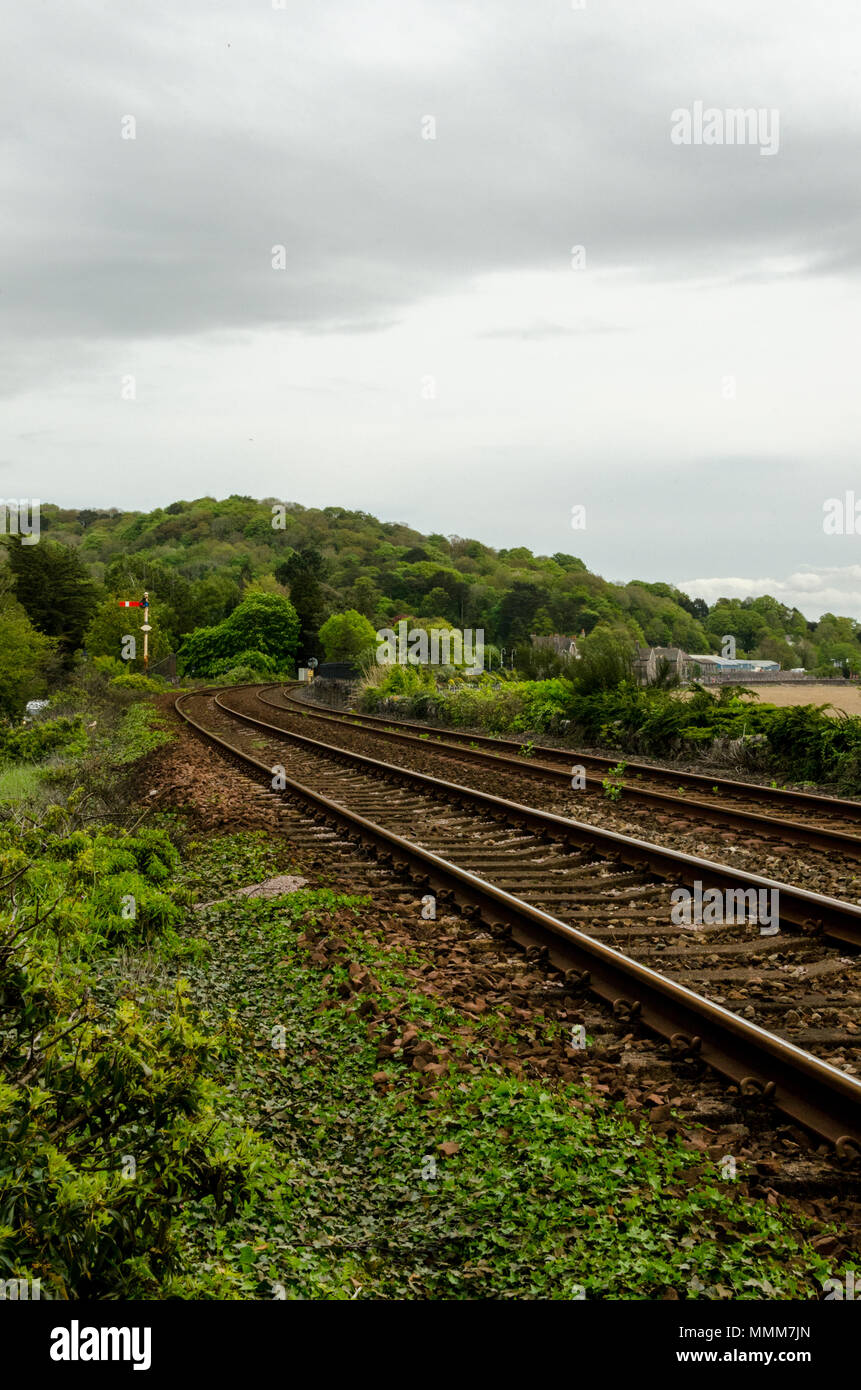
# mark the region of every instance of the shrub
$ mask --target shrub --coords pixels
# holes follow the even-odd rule
[[[461,727],[474,727],[490,733],[567,733],[570,738],[627,752],[670,757],[700,752],[719,762],[771,770],[793,780],[834,783],[845,792],[861,791],[861,717],[828,714],[828,706],[777,707],[744,698],[754,693],[741,686],[711,690],[695,685],[690,693],[637,685],[629,681],[604,689],[597,676],[611,667],[604,647],[596,659],[596,679],[570,680],[563,677],[540,681],[500,681],[500,673],[483,673],[481,677],[451,679],[438,686],[429,671],[410,666],[386,668],[384,675],[371,674],[360,693],[360,706]]]
[[[247,665],[232,667],[216,678],[218,684],[234,685],[249,684],[268,681],[272,679],[272,673],[262,669]]]
[[[11,761],[37,762],[60,748],[70,751],[81,751],[86,742],[81,717],[46,720],[40,723],[13,727],[0,725],[0,762]]]
[[[129,672],[113,677],[110,682],[112,686],[120,689],[131,690],[147,693],[162,693],[169,688],[169,683],[161,677],[150,677],[138,672]]]
[[[278,669],[278,664],[274,659],[259,651],[253,650],[245,650],[233,656],[212,663],[210,670],[212,676],[218,676],[228,674],[232,676],[235,671],[252,671],[252,680],[258,675],[273,675]]]
[[[320,628],[318,634],[327,661],[361,661],[371,657],[377,645],[376,633],[371,623],[355,609],[349,609],[345,612],[331,615]]]
[[[55,806],[41,825],[24,831],[7,823],[0,830],[0,1263],[0,1278],[40,1278],[44,1296],[59,1298],[131,1298],[153,1293],[177,1260],[172,1220],[178,1205],[210,1196],[218,1208],[234,1210],[250,1191],[249,1141],[223,1121],[223,1097],[202,1074],[205,1060],[223,1044],[200,1029],[187,1004],[185,981],[149,987],[145,999],[120,980],[113,990],[99,964],[99,949],[127,930],[169,933],[179,914],[177,895],[166,888],[178,858],[167,836],[150,829],[126,836],[110,826],[61,834],[65,811]],[[117,910],[127,890],[137,898],[137,918],[126,921]]]
[[[629,637],[604,626],[598,626],[580,643],[580,659],[574,663],[571,678],[579,694],[586,694],[615,689],[632,678],[634,647]]]
[[[290,662],[295,655],[299,636],[300,625],[296,610],[287,598],[276,594],[252,592],[217,626],[197,629],[186,638],[180,653],[186,672],[204,677],[211,676],[243,662],[243,658],[252,652],[274,660],[278,666]]]

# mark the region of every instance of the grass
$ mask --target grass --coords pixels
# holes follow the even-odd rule
[[[34,802],[38,799],[42,781],[41,768],[32,764],[16,764],[0,771],[0,804],[14,804]]]
[[[126,712],[116,732],[112,737],[111,760],[114,766],[122,767],[132,763],[170,741],[172,735],[156,707],[143,700],[132,705]]]
[[[71,790],[84,780],[90,787],[103,793],[108,785],[118,788],[134,763],[170,740],[173,736],[157,708],[145,700],[138,700],[123,710],[107,704],[96,707],[78,706],[86,711],[85,716],[95,715],[81,737],[68,747],[54,751],[37,763],[22,761],[0,765],[0,807],[11,809],[27,807],[34,812],[56,802],[62,803]]]

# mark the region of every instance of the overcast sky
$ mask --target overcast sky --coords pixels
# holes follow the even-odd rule
[[[82,506],[154,507],[181,498],[236,492],[367,510],[385,519],[544,553],[571,551],[608,579],[666,579],[708,599],[770,591],[814,618],[827,609],[861,618],[861,534],[825,535],[822,503],[854,489],[859,496],[861,24],[856,0],[667,0],[585,0],[343,0],[145,0],[33,0],[6,8],[0,91],[3,251],[0,273],[0,494]],[[768,143],[674,144],[674,112],[703,108],[763,110]],[[573,505],[586,506],[586,530],[571,529]]]

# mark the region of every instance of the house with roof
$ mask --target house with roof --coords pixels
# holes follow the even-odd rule
[[[579,658],[576,642],[574,638],[560,634],[541,635],[535,634],[530,634],[530,640],[533,647],[551,649],[556,655],[575,659]]]
[[[642,646],[637,648],[633,665],[634,675],[641,684],[652,684],[665,664],[672,674],[682,682],[690,678],[693,659],[680,648],[671,646]]]

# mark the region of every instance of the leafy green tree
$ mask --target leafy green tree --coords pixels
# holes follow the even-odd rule
[[[331,615],[320,628],[319,635],[327,661],[360,661],[373,652],[377,644],[376,632],[369,621],[353,608],[343,613]]]
[[[222,663],[229,658],[237,659],[249,652],[258,652],[273,659],[279,668],[292,664],[297,649],[300,627],[298,616],[292,603],[283,596],[251,591],[223,622],[213,627],[198,629],[187,637],[180,652],[185,670],[195,675],[208,676],[225,669]]]
[[[381,592],[370,575],[360,575],[355,581],[349,590],[347,595],[349,606],[357,611],[370,620],[375,619],[380,612]]]
[[[563,570],[570,571],[586,571],[586,564],[579,558],[563,552],[555,552],[552,558]]]
[[[422,616],[430,616],[446,612],[452,603],[447,589],[440,587],[434,587],[420,601],[419,608]]]
[[[780,638],[769,636],[762,641],[757,649],[756,655],[764,660],[777,661],[783,669],[791,669],[799,664],[797,654],[789,644]],[[861,648],[858,655],[861,656]]]
[[[721,599],[710,612],[707,627],[714,646],[719,647],[722,636],[733,635],[740,650],[746,652],[752,652],[765,637],[769,635],[767,622],[761,614],[738,600]]]
[[[572,679],[579,693],[586,694],[614,689],[623,682],[631,679],[634,650],[634,645],[625,631],[601,625],[579,643],[580,660],[573,663]]]
[[[67,664],[81,644],[97,602],[95,587],[77,553],[67,547],[43,540],[37,545],[25,546],[21,541],[10,538],[7,542],[10,571],[14,582],[15,595],[35,628],[46,635],[57,639],[58,650]]]
[[[825,613],[816,626],[814,634],[814,641],[821,646],[826,646],[838,643],[851,643],[857,640],[858,635],[861,630],[861,625],[853,619],[844,617],[838,617],[830,613]]]
[[[861,669],[861,648],[856,642],[834,642],[824,646],[822,650],[823,661],[830,663],[839,662],[845,673],[857,674]]]
[[[21,604],[7,598],[0,600],[0,715],[16,720],[22,716],[27,701],[45,695],[49,661],[56,642],[35,630]]]
[[[193,582],[191,586],[191,603],[193,618],[191,627],[216,625],[230,614],[240,601],[242,596],[239,585],[231,576],[222,572],[215,572]]]
[[[498,616],[496,627],[499,637],[505,642],[527,640],[534,629],[534,621],[537,610],[546,606],[548,596],[546,590],[531,582],[515,580],[509,591],[504,594],[499,605]]]
[[[85,646],[88,657],[121,657],[124,636],[131,635],[136,638],[136,658],[123,663],[129,671],[143,668],[143,635],[140,630],[145,609],[139,608],[122,608],[114,597],[99,605],[85,636]],[[153,629],[149,639],[149,659],[154,662],[168,655],[175,647],[176,616],[168,605],[152,600],[149,609],[149,622]]]
[[[555,626],[552,618],[546,607],[541,607],[536,612],[533,621],[533,632],[537,635],[552,635],[555,631]]]
[[[173,617],[170,626],[180,634],[190,631],[197,623],[192,585],[172,567],[141,554],[120,556],[114,559],[106,569],[104,577],[105,588],[118,599],[140,598],[145,590],[149,592],[152,608],[158,600],[169,605]]]

